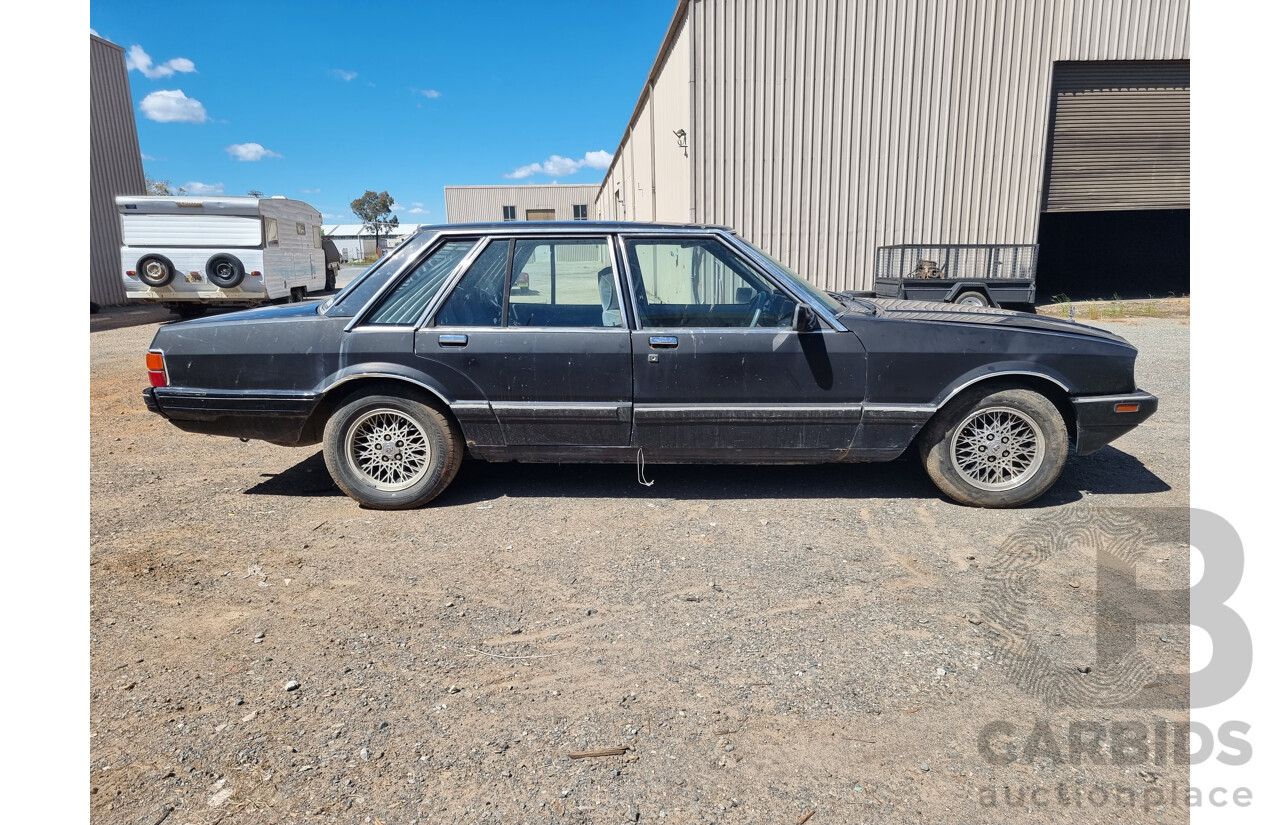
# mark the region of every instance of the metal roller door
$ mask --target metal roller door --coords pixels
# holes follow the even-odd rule
[[[1189,61],[1091,61],[1055,63],[1046,194],[1044,212],[1190,209]]]

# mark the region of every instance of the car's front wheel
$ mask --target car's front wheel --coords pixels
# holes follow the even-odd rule
[[[923,463],[931,479],[947,496],[962,504],[990,508],[1015,507],[1033,501],[1054,485],[1064,466],[1070,449],[1067,428],[1056,406],[1041,394],[1025,389],[982,390],[978,388],[962,395],[938,412],[921,434],[919,445]]]
[[[336,484],[353,499],[371,508],[387,510],[407,509],[423,505],[441,493],[453,479],[459,468],[463,451],[461,437],[452,423],[441,412],[417,400],[380,394],[362,394],[351,399],[335,412],[326,423],[323,440],[323,451],[326,465]]]

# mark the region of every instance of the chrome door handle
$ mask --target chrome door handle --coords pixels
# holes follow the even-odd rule
[[[468,342],[468,336],[464,334],[440,334],[438,341],[440,347],[465,347]]]
[[[649,340],[650,347],[654,349],[665,348],[676,348],[678,345],[678,338],[674,336],[651,336]]]

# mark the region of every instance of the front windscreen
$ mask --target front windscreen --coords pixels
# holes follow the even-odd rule
[[[812,303],[820,305],[833,312],[841,312],[844,308],[842,304],[795,272],[777,259],[750,242],[742,240],[749,246],[787,276],[795,287]]]

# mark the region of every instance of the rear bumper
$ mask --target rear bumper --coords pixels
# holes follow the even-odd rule
[[[302,443],[306,425],[318,401],[318,395],[308,392],[287,393],[239,392],[220,392],[148,387],[143,390],[144,402],[148,409],[168,419],[177,427],[190,432],[262,440],[284,444]]]
[[[1158,407],[1158,399],[1149,393],[1137,391],[1132,393],[1102,396],[1079,397],[1071,399],[1076,415],[1076,455],[1086,455],[1096,451],[1139,425],[1155,413]],[[1136,404],[1137,409],[1130,412],[1116,411]]]

